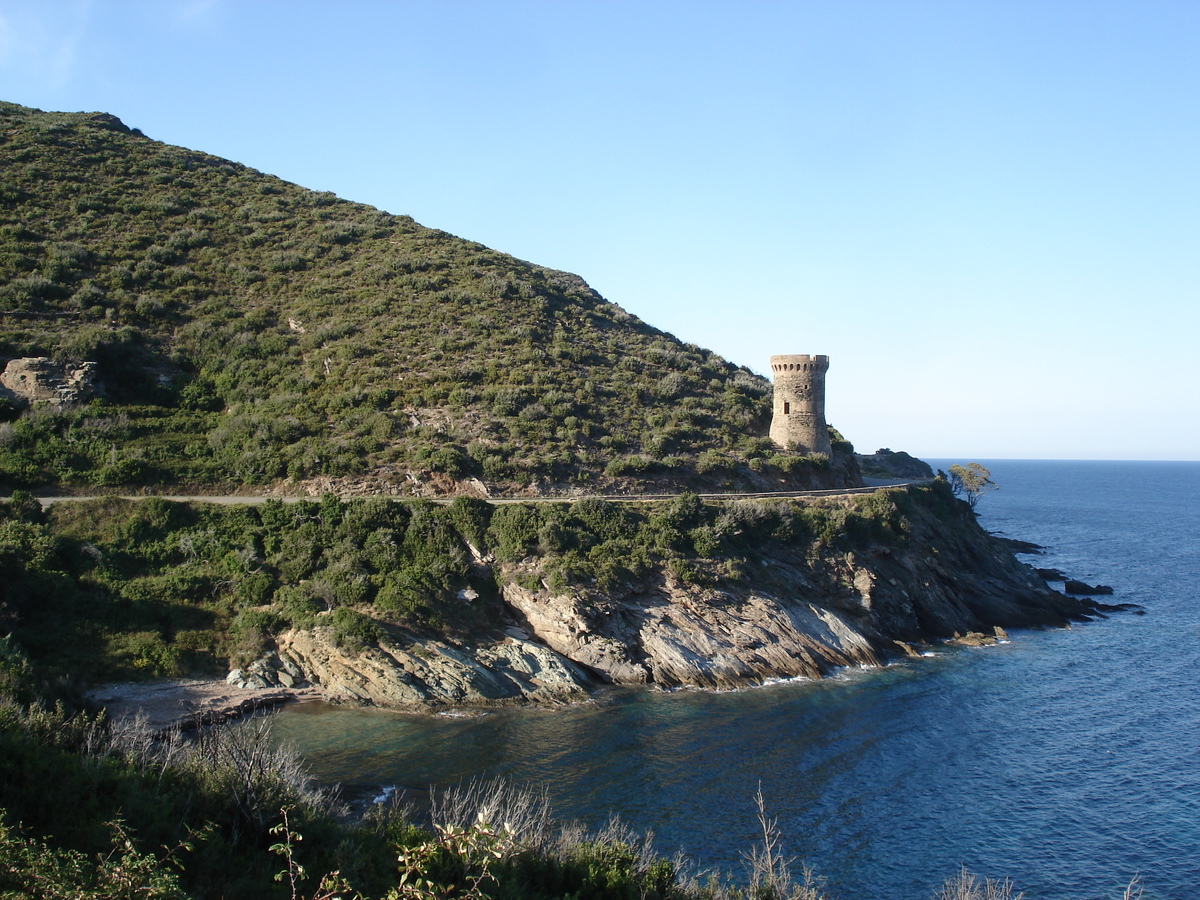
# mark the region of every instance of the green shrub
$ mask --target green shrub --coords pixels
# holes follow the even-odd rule
[[[600,499],[586,499],[570,505],[567,523],[579,533],[592,536],[594,540],[581,542],[587,544],[627,537],[634,523],[620,505]]]
[[[709,525],[691,530],[688,534],[692,544],[695,555],[702,558],[710,558],[716,556],[720,547],[720,539],[715,530]]]
[[[633,455],[612,459],[605,467],[604,474],[613,477],[641,475],[654,470],[657,464],[654,460],[642,455]]]
[[[431,609],[425,601],[420,583],[414,584],[411,578],[402,573],[379,580],[374,600],[374,607],[383,612],[392,614],[403,622],[415,625],[428,624],[431,620]]]
[[[458,480],[466,477],[474,470],[474,461],[457,447],[444,447],[430,453],[427,458],[430,468],[435,471],[444,472],[452,478]]]
[[[279,617],[291,628],[302,629],[310,628],[318,622],[318,614],[326,608],[313,594],[309,585],[291,586],[279,587],[274,596],[273,601]]]
[[[494,507],[488,501],[462,496],[455,498],[447,508],[446,512],[451,522],[460,535],[478,549],[486,549],[487,532],[492,520]]]
[[[272,647],[272,636],[281,630],[286,623],[277,613],[254,608],[241,610],[234,619],[229,627],[225,650],[232,666],[244,665],[265,654]]]
[[[697,456],[695,466],[698,474],[712,474],[721,473],[731,469],[735,466],[734,460],[729,456],[716,449],[706,449]]]
[[[239,580],[235,589],[235,594],[240,605],[260,606],[270,602],[279,586],[278,580],[271,573],[259,571],[249,574]]]
[[[532,505],[514,504],[507,504],[496,507],[493,513],[488,531],[489,546],[494,548],[498,561],[516,561],[525,557],[536,548],[541,524],[538,508]]]
[[[139,678],[168,677],[184,674],[180,665],[180,657],[177,649],[167,644],[159,632],[145,631],[115,635],[109,641],[109,653],[113,666],[127,677]]]
[[[358,652],[382,636],[382,629],[370,618],[349,608],[342,607],[334,610],[331,617],[332,639],[337,647],[353,652]]]

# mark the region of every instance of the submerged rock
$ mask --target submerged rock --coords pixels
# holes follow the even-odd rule
[[[1008,639],[1007,633],[997,625],[990,634],[975,632],[970,632],[965,635],[956,635],[948,642],[956,645],[974,647],[994,645]]]
[[[1064,581],[1068,579],[1065,574],[1056,568],[1035,568],[1035,572],[1042,578],[1047,581]]]
[[[1084,582],[1073,579],[1066,579],[1064,585],[1064,590],[1069,594],[1089,596],[1102,595],[1110,595],[1114,593],[1114,589],[1110,586],[1101,584],[1095,585],[1090,585]]]
[[[996,538],[1010,548],[1013,553],[1032,555],[1044,553],[1046,548],[1044,546],[1031,542],[1000,536],[996,536]]]

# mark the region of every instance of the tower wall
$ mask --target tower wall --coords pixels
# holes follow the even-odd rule
[[[803,453],[831,455],[831,445],[825,415],[825,377],[829,364],[828,355],[777,355],[770,357],[774,386],[774,405],[770,436],[777,445]]]

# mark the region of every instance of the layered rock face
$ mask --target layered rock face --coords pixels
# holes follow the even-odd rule
[[[327,700],[400,708],[495,705],[519,701],[554,702],[584,699],[595,681],[566,658],[544,646],[515,635],[473,646],[453,645],[445,641],[415,639],[408,643],[384,639],[358,652],[339,648],[330,638],[329,629],[319,628],[309,631],[292,631],[279,638],[279,657],[302,668],[308,680],[320,685]]]
[[[909,516],[910,538],[902,548],[880,544],[861,551],[816,558],[775,547],[738,584],[720,588],[686,585],[664,573],[608,597],[531,591],[513,582],[504,585],[504,597],[534,637],[610,682],[722,688],[782,677],[821,677],[837,667],[875,665],[902,645],[1009,627],[1059,625],[1088,613],[1087,605],[1048,589],[1035,572],[970,520],[949,530],[926,515]]]
[[[920,502],[906,504],[902,540],[859,541],[854,551],[822,552],[814,545],[776,543],[764,546],[738,577],[705,584],[686,583],[662,566],[615,590],[536,588],[537,557],[495,568],[510,626],[506,635],[467,642],[394,635],[357,653],[335,647],[326,629],[288,633],[280,641],[280,656],[293,661],[333,699],[397,707],[431,707],[581,699],[600,683],[725,688],[791,677],[821,677],[840,667],[877,665],[887,656],[912,650],[910,645],[1013,627],[1062,625],[1095,609],[1089,602],[1049,590],[1035,572],[979,527],[965,504],[925,491]],[[852,498],[822,502],[850,506]]]
[[[819,677],[838,667],[876,664],[880,661],[870,642],[843,613],[799,599],[785,599],[751,591],[732,593],[687,586],[671,578],[643,585],[627,596],[597,605],[580,596],[533,592],[514,584],[505,587],[505,600],[522,616],[533,634],[559,653],[613,683],[722,688],[782,677]]]

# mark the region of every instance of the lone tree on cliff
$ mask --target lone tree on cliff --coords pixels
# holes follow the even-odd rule
[[[990,470],[978,463],[972,462],[965,466],[956,464],[949,467],[949,482],[954,495],[965,499],[971,508],[975,508],[983,494],[999,488],[990,478]]]

